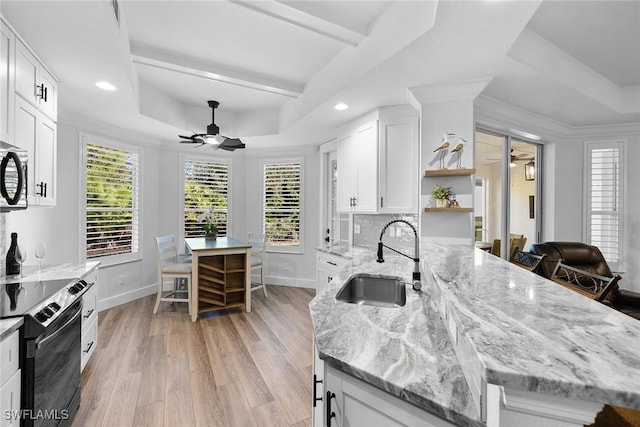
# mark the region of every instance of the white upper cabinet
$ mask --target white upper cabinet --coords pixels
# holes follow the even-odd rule
[[[0,21],[0,140],[9,143],[13,143],[13,129],[14,97],[14,77],[15,37],[13,33],[4,22]]]
[[[378,125],[377,119],[373,118],[358,126],[350,129],[338,137],[337,157],[338,161],[337,195],[338,199],[337,210],[343,212],[372,213],[376,212],[377,185]]]
[[[16,40],[15,69],[15,89],[16,93],[35,106],[51,119],[57,121],[57,83],[46,68],[20,40]]]
[[[401,106],[382,107],[343,126],[339,130],[337,141],[338,178],[337,183],[337,210],[341,212],[362,213],[417,213],[419,204],[418,139],[418,116],[416,110],[407,105]]]
[[[381,116],[380,122],[379,163],[379,213],[419,213],[419,185],[420,181],[418,148],[419,137],[418,118],[416,110],[409,106],[400,106],[386,111]]]
[[[7,22],[0,20],[0,108],[0,139],[11,144],[28,150],[27,179],[28,202],[30,206],[55,206],[57,187],[57,82],[45,66],[23,42]]]
[[[30,205],[39,206],[54,206],[56,202],[56,177],[57,125],[32,105],[19,97],[16,99],[15,120],[15,145],[25,149],[29,151],[29,158],[27,179],[28,183],[28,201]]]

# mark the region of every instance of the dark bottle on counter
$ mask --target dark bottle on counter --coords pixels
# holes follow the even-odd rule
[[[18,245],[17,242],[17,233],[13,232],[15,233],[11,233],[11,243],[8,251],[6,257],[6,275],[16,275],[20,274],[20,269],[21,265],[16,258],[16,253]]]

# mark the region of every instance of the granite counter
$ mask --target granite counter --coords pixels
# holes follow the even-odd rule
[[[481,426],[480,415],[476,409],[464,376],[432,298],[429,294],[415,291],[407,284],[407,301],[405,306],[389,308],[344,303],[336,300],[335,295],[352,273],[365,272],[370,274],[395,275],[410,283],[413,266],[413,261],[403,258],[390,256],[384,264],[376,263],[371,251],[362,251],[352,258],[352,262],[309,303],[320,358],[330,365],[442,418],[463,426]]]

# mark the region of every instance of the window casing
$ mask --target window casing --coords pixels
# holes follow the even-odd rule
[[[275,160],[262,161],[263,177],[263,231],[266,235],[268,250],[274,252],[287,252],[302,253],[303,218],[302,211],[303,187],[302,183],[303,171],[303,164],[302,159]]]
[[[585,226],[585,242],[599,248],[611,269],[617,272],[623,272],[624,224],[624,143],[620,141],[612,142],[586,142],[585,147]]]
[[[83,194],[84,198],[83,233],[85,259],[98,259],[109,264],[136,260],[142,258],[140,215],[140,150],[121,146],[110,141],[83,135]]]
[[[204,237],[203,223],[198,221],[198,217],[212,208],[217,217],[218,235],[225,236],[229,228],[229,166],[228,162],[184,159],[182,163],[183,169],[183,185],[184,205],[182,220],[183,237]]]

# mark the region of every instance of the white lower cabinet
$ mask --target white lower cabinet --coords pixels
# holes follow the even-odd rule
[[[81,351],[81,371],[84,369],[88,361],[94,352],[97,345],[97,329],[98,325],[97,312],[97,301],[98,293],[97,270],[95,270],[83,279],[88,283],[95,283],[83,296],[82,326]]]
[[[18,412],[20,408],[21,378],[21,371],[19,368],[19,331],[17,330],[0,342],[0,427],[17,427],[20,423],[20,417]]]
[[[333,278],[336,275],[351,261],[338,255],[334,255],[318,250],[317,253],[317,276],[316,293],[320,292]]]
[[[388,393],[374,387],[326,364],[319,358],[317,349],[314,343],[314,371],[313,398],[322,399],[314,401],[313,414],[313,427],[390,426],[442,427],[456,425],[429,413]]]

